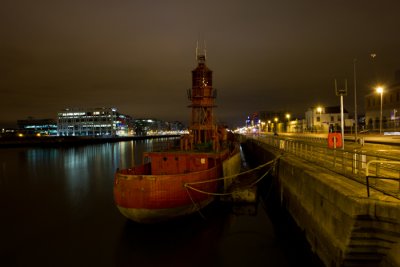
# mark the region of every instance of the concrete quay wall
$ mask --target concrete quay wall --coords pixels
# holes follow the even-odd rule
[[[400,201],[373,191],[370,198],[367,197],[365,185],[359,183],[288,154],[283,154],[279,161],[278,169],[275,173],[276,178],[275,189],[279,193],[281,206],[289,212],[297,224],[303,231],[312,249],[326,266],[395,266],[400,267]],[[253,154],[260,158],[273,157],[278,151],[265,145],[252,141],[251,150]]]

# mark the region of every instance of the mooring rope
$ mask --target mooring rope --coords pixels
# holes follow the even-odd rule
[[[206,218],[202,213],[199,206],[194,200],[189,190],[190,189],[197,192],[209,195],[218,196],[224,196],[231,195],[235,192],[234,191],[226,193],[214,193],[208,192],[195,188],[189,185],[200,184],[209,182],[213,182],[221,180],[228,179],[241,175],[249,173],[262,168],[273,163],[276,164],[277,160],[281,157],[279,156],[274,159],[264,164],[257,166],[257,167],[247,171],[234,175],[224,177],[220,178],[197,182],[187,183],[183,184],[191,201],[197,211],[204,220],[206,220]],[[259,182],[272,170],[272,165],[262,176],[250,185],[250,187],[253,186]]]
[[[257,180],[250,185],[251,188],[253,186],[262,180],[272,169],[272,167],[267,170],[269,171],[267,171]]]
[[[187,187],[185,185],[185,188],[188,194],[190,199],[191,199],[192,203],[196,209],[196,210],[205,221],[206,219],[206,218],[202,213],[199,206],[198,205],[193,199]]]
[[[188,185],[189,183],[186,184],[184,184],[184,187],[187,189],[185,190],[190,189],[197,192],[210,195],[219,196],[226,196],[231,195],[235,192],[234,191],[225,193],[217,193],[204,191],[196,188],[189,185]],[[261,177],[247,187],[251,187],[253,186],[259,182],[271,171],[272,167],[266,171]],[[216,180],[211,180],[214,181]]]
[[[226,176],[219,178],[211,179],[202,181],[185,183],[184,185],[185,187],[188,185],[192,185],[205,183],[212,182],[229,179],[242,175],[249,173],[262,168],[266,166],[276,162],[280,157],[279,155],[278,157],[268,162],[258,166],[252,169],[236,174],[230,176]]]
[[[197,192],[209,195],[220,196],[225,196],[233,194],[231,192],[227,193],[214,193],[205,191],[189,186],[185,184],[186,185],[184,185],[186,189],[190,189]]]
[[[276,163],[280,156],[278,156],[278,157],[268,162],[258,166],[257,167],[250,170],[245,171],[241,173],[229,176],[213,179],[202,181],[187,183],[183,184],[186,189],[186,190],[190,189],[197,192],[210,195],[219,196],[223,196],[232,195],[233,193],[234,192],[221,193],[209,192],[195,188],[192,185],[214,182],[221,180],[231,179],[231,178],[246,174],[252,172],[253,172],[266,166]],[[250,187],[253,186],[259,182],[271,171],[272,167],[270,167],[261,177],[252,183],[251,183]],[[191,199],[191,195],[189,195]]]

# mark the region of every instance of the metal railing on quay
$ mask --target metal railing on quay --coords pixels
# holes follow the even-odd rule
[[[293,154],[297,157],[318,165],[367,186],[366,194],[370,187],[387,195],[400,199],[400,165],[394,162],[400,163],[397,156],[383,155],[372,151],[368,151],[362,148],[346,149],[337,148],[337,149],[328,148],[326,138],[290,138],[281,136],[265,135],[253,135],[246,138],[252,138],[262,146],[272,147],[281,151]],[[374,181],[367,184],[366,179],[367,175],[371,177]]]

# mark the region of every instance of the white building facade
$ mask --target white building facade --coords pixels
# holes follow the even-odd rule
[[[59,136],[107,136],[128,135],[128,127],[126,123],[124,123],[124,115],[120,115],[115,108],[88,108],[84,109],[80,108],[68,108],[58,112],[57,125],[57,131]]]
[[[341,117],[340,106],[333,106],[331,107],[312,107],[307,110],[305,114],[306,126],[306,131],[311,132],[329,132],[330,129],[338,130],[341,126]],[[351,126],[353,120],[349,120],[348,117],[349,116],[348,111],[344,109],[344,121],[346,121],[345,126]]]

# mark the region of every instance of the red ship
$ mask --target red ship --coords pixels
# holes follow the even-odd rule
[[[168,220],[195,212],[212,202],[218,193],[224,193],[232,182],[234,175],[240,172],[240,158],[239,147],[232,133],[225,128],[216,125],[213,111],[215,107],[216,91],[212,86],[212,72],[205,64],[206,58],[205,54],[198,54],[196,49],[197,66],[192,72],[192,88],[188,90],[188,97],[191,102],[191,117],[189,129],[189,134],[181,136],[179,147],[163,151],[146,152],[143,156],[143,164],[128,169],[116,170],[114,181],[114,197],[115,203],[121,213],[131,220],[142,223],[150,223]]]

